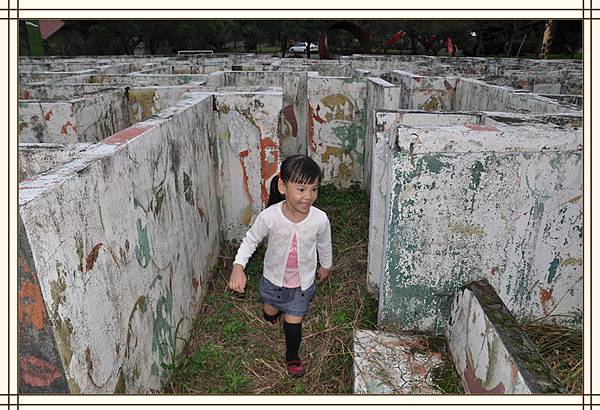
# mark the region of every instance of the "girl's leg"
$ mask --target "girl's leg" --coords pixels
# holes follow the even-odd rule
[[[283,327],[285,336],[286,346],[286,361],[288,362],[300,360],[298,354],[302,336],[302,323],[303,317],[296,316],[285,314]]]
[[[273,306],[267,303],[263,304],[263,315],[264,319],[272,324],[274,324],[282,313],[282,312]]]

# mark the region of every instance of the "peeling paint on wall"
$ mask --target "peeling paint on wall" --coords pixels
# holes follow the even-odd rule
[[[278,119],[277,114],[282,108],[282,93],[278,91],[265,91],[267,92],[230,93],[222,92],[214,95],[217,118],[217,133],[216,144],[218,148],[220,184],[218,197],[222,198],[221,209],[223,235],[227,239],[241,239],[250,225],[253,216],[257,215],[267,205],[270,181],[277,172],[280,162],[278,137],[277,139]]]
[[[312,158],[321,166],[324,175],[323,182],[332,183],[342,187],[347,187],[353,182],[363,183],[364,143],[366,124],[366,82],[365,78],[349,81],[345,78],[321,77],[309,77],[307,87],[308,109],[308,155]]]
[[[371,176],[370,207],[369,240],[367,285],[370,292],[379,297],[379,288],[384,270],[384,258],[390,208],[390,188],[393,176],[389,165],[392,161],[393,147],[397,145],[398,127],[407,126],[439,126],[461,124],[478,124],[482,118],[477,114],[444,113],[430,113],[410,111],[381,112],[374,110],[375,128],[372,144]],[[403,197],[414,193],[415,189],[414,185],[408,185],[403,193]],[[434,181],[430,186],[434,187]]]
[[[582,186],[581,132],[548,126],[504,126],[495,131],[477,131],[464,127],[398,127],[398,147],[394,153],[393,165],[394,173],[390,187],[390,217],[387,228],[385,271],[380,292],[380,321],[406,329],[439,332],[447,318],[451,294],[464,284],[484,274],[514,314],[521,320],[542,317],[547,310],[537,296],[540,283],[549,292],[560,294],[560,303],[552,307],[556,320],[575,315],[581,307],[582,268],[578,265],[559,266],[557,256],[581,257],[583,244],[577,228],[582,222],[582,203],[570,204],[568,200],[581,194]]]

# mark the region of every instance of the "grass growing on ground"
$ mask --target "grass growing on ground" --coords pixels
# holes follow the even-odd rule
[[[346,394],[352,392],[353,378],[352,342],[355,329],[375,329],[377,317],[377,302],[369,296],[366,290],[366,275],[368,238],[369,204],[368,196],[356,186],[341,191],[330,185],[321,187],[316,206],[327,213],[331,223],[334,260],[334,268],[328,280],[319,285],[303,324],[303,339],[299,355],[307,364],[305,376],[299,379],[288,378],[284,363],[285,343],[280,320],[274,327],[263,321],[258,283],[262,273],[262,262],[265,246],[259,247],[246,267],[248,282],[245,293],[240,296],[227,290],[226,286],[237,247],[227,243],[223,245],[217,268],[206,298],[185,349],[171,364],[170,389],[172,393],[189,394]]]
[[[577,329],[556,325],[540,323],[541,322],[532,322],[522,325],[522,329],[530,337],[537,347],[541,355],[548,363],[559,379],[567,389],[567,393],[572,394],[582,394],[583,390],[583,336],[582,329]]]

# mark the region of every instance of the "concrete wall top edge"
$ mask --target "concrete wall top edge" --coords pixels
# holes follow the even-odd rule
[[[274,87],[272,88],[257,87],[247,86],[249,87],[231,87],[230,90],[225,87],[220,87],[213,89],[205,91],[199,92],[192,92],[188,94],[201,95],[244,95],[254,95],[277,96],[282,96],[283,94],[281,88]],[[244,89],[240,92],[240,88]]]
[[[420,126],[401,126],[397,128],[397,143],[396,150],[413,154],[445,153],[452,154],[460,152],[464,153],[483,152],[528,152],[551,151],[579,151],[583,149],[583,137],[582,132],[572,129],[563,129],[553,125],[539,124],[535,126],[523,125],[498,127],[489,125],[469,125],[426,127]]]
[[[106,95],[115,92],[122,91],[124,87],[116,87],[112,84],[111,87],[108,87],[91,91],[87,91],[79,93],[75,96],[68,98],[60,99],[62,98],[42,99],[18,99],[19,103],[25,103],[29,104],[40,103],[73,103],[88,100],[95,97],[102,95]]]
[[[486,279],[470,282],[462,288],[470,291],[479,303],[482,309],[490,320],[490,324],[495,328],[497,334],[510,352],[515,363],[532,393],[557,392],[563,391],[561,384],[545,361],[540,355],[533,341],[522,331],[515,318],[491,285]]]
[[[447,75],[443,76],[437,75],[422,75],[412,72],[402,70],[398,70],[394,69],[389,72],[392,73],[406,77],[417,79],[421,78],[440,79],[456,79],[460,78],[455,74]],[[483,84],[489,84],[484,82]],[[462,79],[465,77],[460,77]]]
[[[554,126],[544,119],[555,117],[558,118],[574,118],[572,119],[582,118],[583,113],[579,112],[549,113],[517,113],[497,111],[431,111],[412,109],[389,110],[385,109],[375,109],[375,115],[384,114],[413,114],[449,116],[458,115],[474,115],[488,118],[508,125],[527,124],[531,125],[533,123]]]
[[[90,143],[67,143],[63,144],[57,143],[19,143],[18,148],[19,150],[26,149],[51,149],[49,150],[55,149],[60,150],[69,148],[70,149],[74,147],[76,148],[74,149],[88,147],[94,144]]]
[[[392,88],[392,87],[396,87],[398,86],[385,80],[381,78],[377,77],[366,77],[367,81],[370,82],[375,83],[380,86]]]
[[[122,85],[123,88],[127,87],[131,90],[143,90],[147,89],[160,90],[177,90],[196,89],[196,88],[201,90],[205,89],[204,85],[191,85],[189,82],[188,84],[178,85]]]

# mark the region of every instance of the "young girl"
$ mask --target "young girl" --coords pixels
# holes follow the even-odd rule
[[[319,271],[319,282],[328,277],[332,262],[331,237],[329,220],[324,212],[312,206],[316,199],[322,175],[319,166],[310,158],[304,155],[292,155],[282,162],[279,176],[274,177],[271,182],[268,207],[258,215],[254,223],[245,236],[236,255],[228,285],[233,291],[243,292],[247,281],[244,269],[248,260],[264,237],[268,235],[268,246],[265,254],[263,275],[260,282],[260,291],[263,302],[263,315],[265,320],[274,324],[281,314],[285,315],[283,326],[286,344],[286,361],[288,374],[297,378],[304,374],[304,366],[298,355],[301,339],[302,321],[308,309],[309,302],[316,290],[315,275],[317,264],[317,251],[321,267]]]

